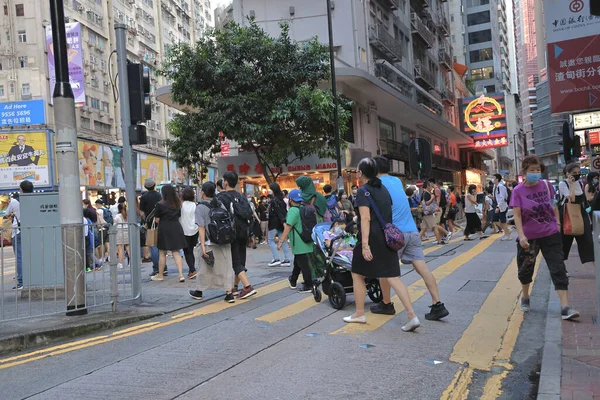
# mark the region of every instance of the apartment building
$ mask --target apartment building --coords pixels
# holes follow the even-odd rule
[[[180,42],[193,42],[213,23],[213,11],[210,0],[64,0],[65,23],[81,23],[80,37],[85,81],[85,100],[76,111],[78,136],[83,139],[113,145],[120,145],[121,137],[119,126],[120,116],[116,89],[116,57],[111,55],[115,47],[114,24],[122,23],[127,25],[127,51],[129,60],[142,63],[151,69],[152,89],[169,83],[155,73],[171,45]],[[43,99],[46,103],[46,117],[50,130],[54,127],[51,89],[46,42],[46,29],[50,24],[50,15],[48,3],[37,0],[5,0],[0,18],[0,102],[36,99]],[[153,118],[147,122],[148,145],[139,146],[138,150],[159,155],[166,155],[167,123],[179,111],[153,101]]]

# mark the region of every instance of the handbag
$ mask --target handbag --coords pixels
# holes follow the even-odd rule
[[[146,236],[145,245],[148,247],[155,247],[157,246],[158,238],[158,229],[157,229],[155,221],[153,221],[151,226],[150,228],[146,230]]]
[[[386,223],[383,219],[381,214],[373,199],[371,197],[370,193],[363,187],[362,189],[370,204],[376,216],[383,231],[385,239],[386,244],[390,249],[394,251],[398,251],[405,246],[405,241],[403,233],[394,224],[390,223]]]
[[[583,218],[581,210],[581,205],[574,203],[565,203],[563,207],[563,234],[570,236],[580,236],[584,234],[584,225]]]

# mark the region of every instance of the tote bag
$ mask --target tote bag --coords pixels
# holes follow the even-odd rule
[[[584,234],[584,225],[582,213],[581,206],[580,204],[570,203],[565,203],[563,207],[563,231],[565,235],[574,236],[580,236]]]
[[[146,231],[146,243],[145,243],[147,247],[155,247],[157,246],[158,236],[158,230],[156,226],[156,224],[153,220],[151,227]]]

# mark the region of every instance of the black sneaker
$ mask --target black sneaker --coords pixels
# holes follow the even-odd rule
[[[303,284],[302,287],[299,287],[298,290],[299,293],[312,293],[313,291],[313,290],[312,286],[310,286]]]
[[[395,308],[393,303],[385,304],[382,300],[382,302],[376,304],[370,307],[370,311],[375,314],[394,315],[395,315]]]
[[[564,320],[570,320],[574,319],[579,318],[580,315],[579,312],[574,309],[573,309],[568,306],[567,306],[563,308],[562,309],[561,314],[561,318]]]
[[[431,310],[429,313],[425,314],[425,319],[433,321],[438,320],[445,317],[449,315],[449,311],[445,308],[444,304],[440,302],[438,302],[438,303],[431,306],[429,306]]]
[[[231,293],[227,294],[226,295],[224,301],[228,303],[233,303],[235,302],[235,298],[233,294]]]
[[[289,260],[284,260],[281,264],[282,267],[289,267],[291,265],[291,261]]]
[[[158,275],[158,272],[153,271],[153,272],[148,275],[151,277]]]
[[[163,273],[163,276],[168,276],[168,272],[166,269]]]
[[[290,288],[291,289],[293,290],[297,288],[297,281],[295,280],[290,276],[289,278],[288,276],[288,284]]]
[[[194,290],[190,290],[189,293],[189,295],[193,298],[197,300],[202,300],[203,298],[203,293],[202,291]]]
[[[12,288],[14,290],[21,290],[23,289],[23,285],[21,284],[16,284],[18,285]]]

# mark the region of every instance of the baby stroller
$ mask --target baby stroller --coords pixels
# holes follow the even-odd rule
[[[324,292],[328,295],[330,303],[334,309],[342,309],[346,303],[346,295],[353,293],[353,284],[351,272],[351,260],[347,257],[337,253],[342,242],[349,234],[345,233],[335,237],[330,242],[330,246],[326,246],[324,238],[324,232],[329,230],[331,226],[331,222],[324,222],[316,225],[313,229],[312,237],[316,247],[315,252],[321,252],[321,257],[313,257],[313,261],[321,259],[319,263],[324,265],[316,265],[311,266],[313,274],[316,278],[322,277],[322,279],[317,279],[315,285],[313,293],[315,301],[320,302],[322,297],[319,287],[321,284]],[[382,301],[382,293],[378,278],[365,278],[366,282],[367,294],[372,301],[378,303]]]

